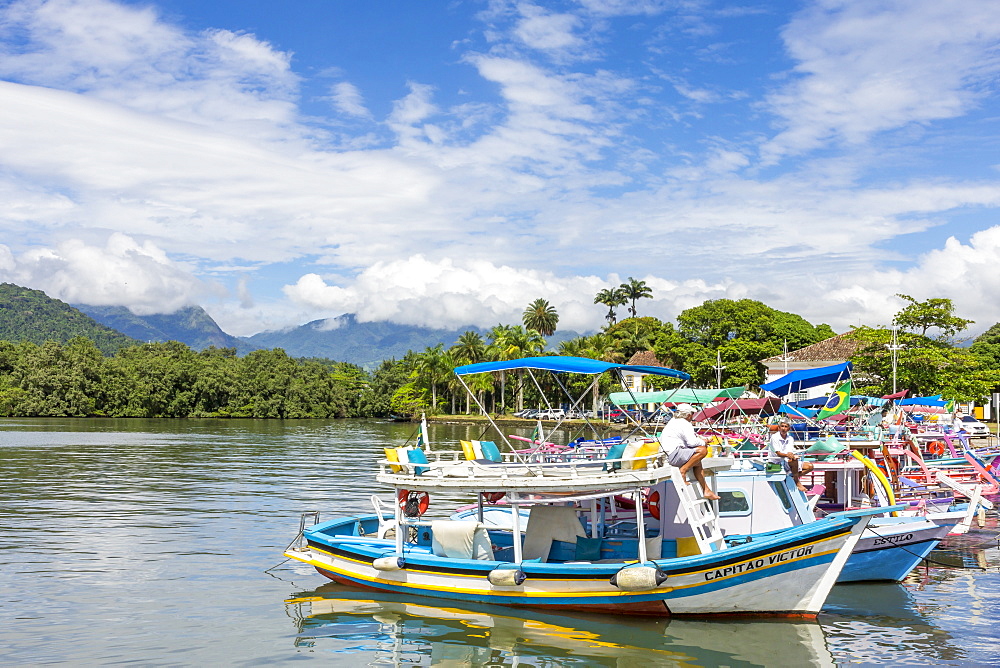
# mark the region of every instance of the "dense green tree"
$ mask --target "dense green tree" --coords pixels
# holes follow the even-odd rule
[[[898,295],[909,303],[893,318],[893,323],[904,330],[898,333],[897,342],[901,347],[897,352],[896,387],[910,390],[912,396],[942,395],[960,401],[981,400],[1000,383],[1000,369],[990,366],[983,356],[983,349],[976,350],[954,347],[951,340],[973,322],[954,315],[950,299],[932,299],[920,303],[905,295]],[[861,344],[852,359],[854,366],[854,378],[858,379],[859,391],[874,394],[885,394],[893,390],[892,354],[888,347],[893,337],[890,329],[866,327],[856,329],[850,336]],[[935,338],[926,335],[931,328],[940,330]]]
[[[895,315],[893,323],[901,328],[915,333],[922,337],[926,337],[929,329],[939,329],[938,340],[949,341],[960,332],[975,322],[954,315],[954,308],[951,300],[944,298],[933,298],[920,302],[910,296],[903,294],[895,295],[909,303]]]

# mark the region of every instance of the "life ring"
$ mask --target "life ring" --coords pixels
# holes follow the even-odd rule
[[[944,454],[946,445],[944,441],[937,440],[931,441],[928,445],[928,449],[929,453],[940,456]]]
[[[647,502],[650,515],[655,519],[659,520],[661,515],[659,506],[660,500],[660,495],[658,491],[654,491],[647,497]]]
[[[487,501],[492,504],[496,504],[499,500],[505,496],[505,492],[500,491],[496,492],[483,492],[483,498]]]
[[[397,496],[399,507],[407,517],[422,516],[427,510],[429,506],[429,494],[424,491],[415,491],[411,492],[405,489],[400,489]]]

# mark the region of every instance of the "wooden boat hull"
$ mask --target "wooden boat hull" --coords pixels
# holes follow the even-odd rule
[[[948,533],[950,526],[940,526],[928,520],[922,521],[916,518],[874,518],[859,540],[838,579],[838,583],[870,581],[902,581],[939,543]]]
[[[336,534],[347,526],[356,524],[360,518],[324,523],[306,531],[307,546],[286,552],[286,556],[313,566],[320,574],[342,584],[378,591],[520,607],[642,615],[747,616],[786,616],[815,618],[868,520],[870,515],[849,513],[780,532],[765,538],[709,554],[652,561],[640,566],[659,569],[664,577],[660,585],[639,591],[624,591],[610,582],[621,569],[638,566],[633,563],[555,563],[523,562],[519,567],[526,577],[521,585],[492,585],[488,577],[494,569],[516,568],[515,564],[440,557],[416,545],[397,555],[394,542]],[[406,564],[401,570],[377,570],[372,562],[386,556],[402,556]]]

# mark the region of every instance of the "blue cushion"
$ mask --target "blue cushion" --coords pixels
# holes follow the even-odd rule
[[[605,459],[621,459],[623,456],[628,443],[626,441],[622,441],[612,446],[609,449]],[[614,462],[611,466],[611,470],[616,470],[621,468],[621,462]]]
[[[603,538],[595,538],[577,537],[575,553],[575,560],[588,561],[598,561],[601,557],[601,546]]]
[[[408,463],[417,464],[427,464],[429,463],[425,453],[422,449],[412,449],[407,452]],[[429,470],[428,467],[415,466],[414,471],[416,475],[420,475]]]
[[[480,446],[482,454],[484,458],[494,462],[501,462],[501,454],[494,441],[480,441]]]

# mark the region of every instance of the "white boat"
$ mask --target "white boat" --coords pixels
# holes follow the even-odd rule
[[[394,451],[381,462],[375,479],[395,490],[394,514],[338,518],[303,530],[300,544],[285,555],[308,564],[335,582],[384,592],[550,610],[596,611],[648,615],[753,615],[815,617],[869,520],[879,509],[835,513],[814,522],[776,531],[751,541],[727,542],[721,533],[714,504],[701,497],[699,486],[682,481],[678,470],[665,462],[657,447],[643,449],[643,439],[636,439],[625,455],[605,460],[541,457],[519,452],[507,441],[510,452],[501,455],[482,443],[474,462],[466,458],[470,450]],[[583,358],[544,357],[458,367],[457,375],[517,370],[590,375],[631,371],[683,378],[686,374],[668,369],[611,364]],[[437,495],[466,495],[480,506],[503,495],[512,511],[512,528],[489,528],[477,518],[469,521],[424,519],[427,501]],[[608,524],[597,501],[625,495],[659,510],[657,519],[648,523],[640,513],[630,531]],[[731,468],[732,458],[703,459],[707,472]],[[521,508],[530,508],[526,530],[520,531]]]

